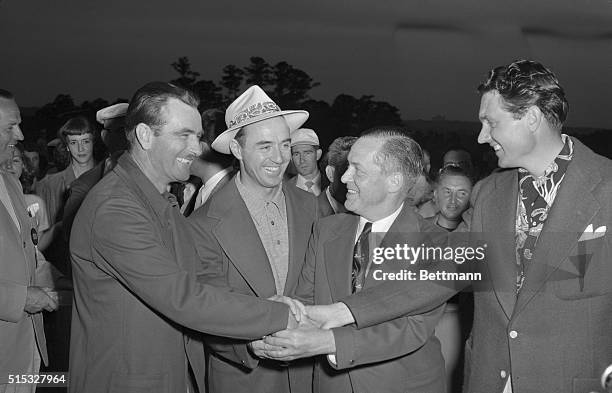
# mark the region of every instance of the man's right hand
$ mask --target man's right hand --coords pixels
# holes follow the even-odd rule
[[[43,310],[49,311],[53,311],[57,309],[58,305],[57,301],[50,297],[42,288],[32,286],[27,288],[26,301],[24,311],[30,314],[34,314],[42,311]]]
[[[349,308],[343,303],[340,302],[329,305],[323,305],[307,306],[306,311],[308,318],[314,322],[317,325],[324,329],[329,329],[343,326],[354,322],[354,318]]]

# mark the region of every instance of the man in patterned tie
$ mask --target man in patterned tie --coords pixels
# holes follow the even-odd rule
[[[291,154],[293,164],[298,174],[288,181],[299,188],[318,196],[328,183],[326,177],[321,174],[317,164],[321,157],[322,153],[319,143],[318,137],[314,130],[306,128],[302,128],[295,131],[291,136]]]
[[[612,219],[612,161],[593,152],[577,139],[561,133],[569,108],[563,88],[554,74],[540,63],[528,59],[493,68],[478,89],[481,94],[479,117],[483,126],[477,140],[492,147],[502,170],[481,181],[477,191],[472,194],[472,206],[465,220],[474,235],[480,234],[489,240],[486,255],[487,269],[491,276],[492,289],[475,292],[473,330],[466,346],[466,371],[464,391],[474,393],[565,393],[598,391],[600,376],[612,359],[612,336],[609,332],[612,325],[612,265],[611,261],[612,239],[606,230]],[[395,281],[358,294],[318,313],[335,312],[324,318],[330,327],[354,322],[361,328],[436,304],[453,294],[446,288],[425,282],[412,282],[408,285]],[[429,298],[415,296],[427,290],[430,294]]]
[[[315,227],[306,261],[296,292],[299,299],[311,304],[329,304],[353,293],[380,285],[379,274],[400,271],[405,265],[400,263],[379,265],[373,264],[371,256],[374,248],[393,248],[397,234],[404,241],[415,235],[414,244],[421,244],[421,234],[432,230],[431,225],[424,221],[404,199],[422,172],[422,153],[418,144],[398,129],[376,127],[368,131],[353,144],[348,156],[348,168],[341,178],[348,188],[345,206],[352,214],[337,214],[322,219]],[[420,315],[404,317],[363,330],[343,329],[325,330],[312,327],[280,332],[265,339],[268,357],[284,360],[319,355],[315,369],[316,386],[321,393],[375,392],[380,393],[405,392],[436,393],[445,392],[444,364],[439,343],[433,331],[443,313],[444,306],[440,306]]]

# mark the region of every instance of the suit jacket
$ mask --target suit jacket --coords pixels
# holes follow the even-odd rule
[[[24,311],[27,290],[27,286],[36,286],[35,277],[36,263],[35,250],[31,237],[33,223],[27,214],[25,201],[20,185],[14,176],[0,172],[3,179],[20,225],[20,232],[3,203],[0,202],[0,385],[7,383],[8,374],[22,374],[31,360],[31,349],[38,347],[43,363],[48,364],[42,313],[30,315]]]
[[[320,217],[326,217],[335,214],[335,213],[332,206],[329,201],[327,196],[326,189],[323,189],[321,193],[316,197],[319,208],[319,211]]]
[[[235,181],[231,181],[222,188],[204,205],[188,218],[192,225],[200,259],[202,264],[201,278],[210,282],[215,281],[220,285],[229,285],[234,292],[256,297],[267,298],[276,294],[275,283],[269,260],[247,207],[238,191]],[[230,340],[210,336],[205,339],[211,351],[208,364],[209,392],[246,392],[311,392],[312,362],[308,359],[292,363],[290,368],[277,362],[257,359],[247,349],[248,340]],[[283,190],[285,196],[289,234],[289,263],[284,295],[292,295],[302,268],[313,223],[318,216],[316,201],[313,195],[284,183]]]
[[[322,393],[349,393],[354,392],[403,393],[407,392],[440,393],[445,391],[444,365],[439,342],[434,334],[434,330],[444,311],[443,305],[431,311],[417,316],[403,317],[360,330],[344,327],[333,330],[336,346],[336,366],[331,366],[326,358],[320,358],[315,368],[314,391]],[[310,304],[331,304],[351,294],[351,276],[354,244],[359,217],[352,214],[338,214],[323,219],[317,224],[309,245],[309,249],[296,292],[297,296]],[[393,234],[416,234],[426,230],[427,226],[406,203],[403,210],[389,229],[388,235],[383,238],[380,247],[394,247]],[[403,268],[402,264],[372,265],[371,269],[379,269],[384,272],[396,272]],[[364,283],[364,289],[377,286],[381,283],[368,274]]]
[[[196,204],[200,189],[205,185],[200,181],[199,185],[196,189],[196,191],[193,195],[188,203],[188,205],[185,210],[184,215],[188,216],[192,214],[195,209],[196,211],[195,204]],[[232,171],[228,173],[220,179],[217,183],[213,188],[209,196],[209,199],[220,189],[227,183],[230,181],[235,173],[236,172],[232,170]]]
[[[487,252],[487,266],[491,276],[492,290],[474,292],[474,323],[471,337],[466,345],[466,360],[467,366],[465,392],[502,392],[508,373],[512,376],[513,391],[519,393],[565,393],[598,391],[598,377],[612,361],[612,312],[612,263],[611,234],[583,241],[583,234],[589,225],[596,229],[612,223],[612,161],[594,153],[574,138],[574,154],[539,238],[532,260],[527,266],[525,283],[517,297],[514,290],[516,275],[515,242],[514,238],[518,187],[518,170],[500,171],[483,180],[477,194],[473,196],[473,211],[467,221],[473,233],[493,234]],[[411,293],[425,289],[421,283],[410,288],[390,282],[377,288],[380,292],[360,293],[353,299],[345,299],[360,326],[366,326],[424,306],[412,300]],[[434,303],[449,295],[438,285],[438,290],[429,300]]]
[[[170,393],[187,391],[188,363],[194,372],[200,391],[204,392],[204,358],[202,343],[191,329],[243,339],[253,339],[286,327],[289,309],[282,304],[229,293],[227,288],[217,288],[197,282],[195,274],[196,252],[187,224],[179,210],[168,202],[138,168],[129,154],[124,154],[114,168],[90,191],[76,216],[70,242],[74,275],[74,300],[70,349],[70,392],[79,393],[148,391]]]
[[[87,194],[93,187],[104,175],[106,160],[103,160],[95,166],[95,167],[84,173],[77,179],[72,182],[69,190],[68,191],[68,197],[63,209],[62,230],[66,241],[70,239],[70,234],[73,222],[77,212]]]

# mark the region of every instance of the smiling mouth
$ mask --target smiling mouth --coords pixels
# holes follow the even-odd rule
[[[280,167],[264,167],[264,170],[269,173],[271,174],[275,174],[279,172],[280,172]]]
[[[496,152],[500,150],[501,150],[501,145],[497,144],[492,144],[494,145],[491,145],[494,151]]]
[[[191,165],[191,164],[193,161],[193,159],[183,158],[177,158],[177,161],[182,164],[185,165]]]

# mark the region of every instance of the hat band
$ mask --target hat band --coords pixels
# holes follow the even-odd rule
[[[239,112],[235,115],[233,120],[231,120],[229,124],[229,128],[236,126],[244,122],[249,119],[270,113],[275,112],[281,112],[281,110],[273,101],[267,101],[269,102],[258,103],[250,106]]]

